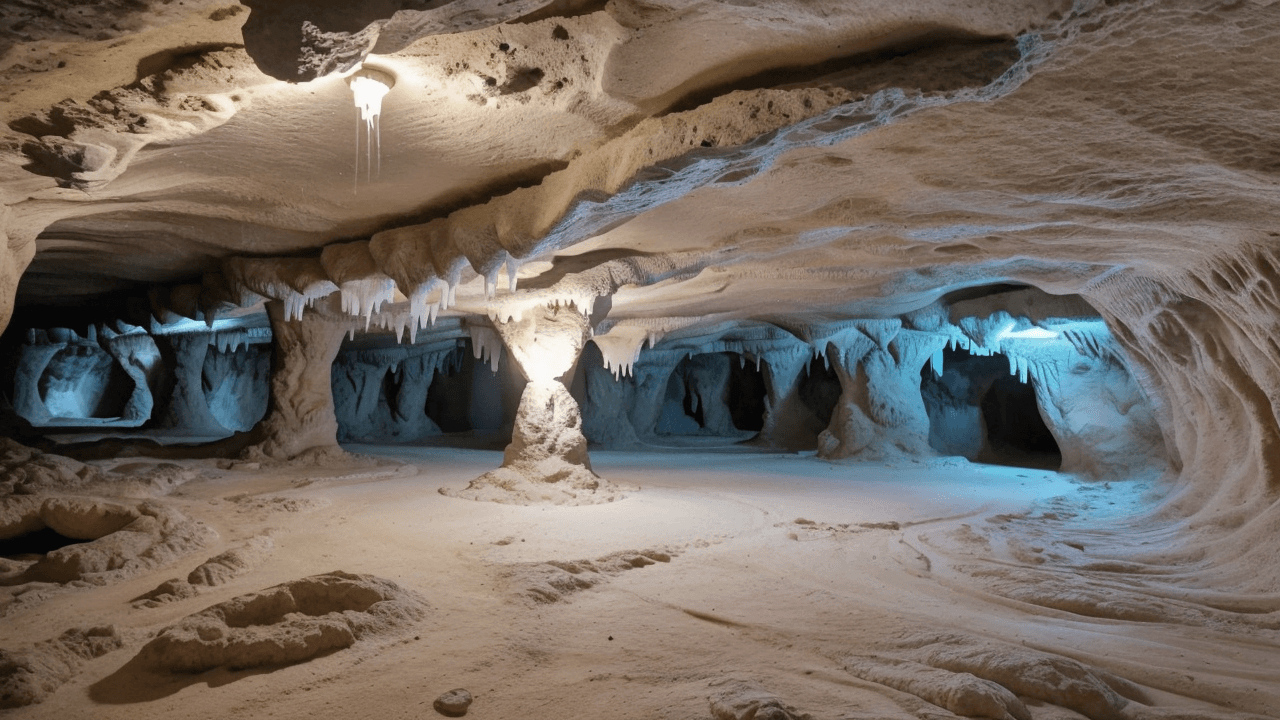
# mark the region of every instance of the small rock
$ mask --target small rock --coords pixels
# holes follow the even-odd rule
[[[459,688],[448,691],[435,700],[433,705],[436,711],[448,717],[460,717],[465,715],[473,699],[471,694],[467,690]]]

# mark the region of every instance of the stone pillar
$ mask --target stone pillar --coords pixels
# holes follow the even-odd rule
[[[617,489],[592,471],[587,452],[587,441],[581,430],[581,412],[560,378],[573,367],[590,333],[589,319],[571,307],[548,308],[544,306],[527,313],[521,320],[494,324],[510,356],[528,380],[520,401],[510,444],[506,448],[501,467],[474,480],[462,491],[440,490],[445,494],[471,499],[516,504],[546,503],[579,505],[608,502],[621,497]]]
[[[161,362],[160,352],[154,340],[150,335],[142,333],[116,334],[104,327],[100,332],[102,339],[101,344],[123,369],[133,382],[135,386],[122,414],[122,419],[136,425],[141,425],[150,420],[154,407],[153,389],[157,385]]]
[[[301,319],[284,321],[284,304],[273,300],[266,304],[274,341],[270,397],[267,414],[252,432],[253,443],[243,452],[247,459],[290,459],[309,452],[340,452],[337,442],[337,423],[334,411],[331,377],[332,364],[353,319],[324,307],[323,301],[305,312]]]
[[[656,428],[661,417],[667,389],[672,374],[685,356],[684,352],[661,351],[650,351],[643,353],[640,359],[633,365],[634,386],[633,403],[629,409],[628,414],[635,433],[641,438],[652,438],[656,433]]]
[[[219,423],[210,411],[203,387],[203,370],[211,334],[206,332],[197,332],[162,336],[167,351],[161,355],[170,364],[172,388],[156,416],[155,427],[165,429],[176,434],[225,437],[231,432]]]
[[[845,334],[841,343],[831,342],[829,347],[843,390],[829,427],[819,437],[819,455],[830,459],[858,456],[876,459],[906,456],[926,456],[934,454],[928,443],[929,419],[920,391],[920,371],[926,360],[946,343],[946,337],[940,334],[900,329],[888,342],[882,345],[859,333]]]
[[[816,446],[816,438],[823,429],[822,423],[800,399],[799,391],[802,377],[812,357],[809,345],[799,345],[793,348],[768,352],[762,356],[766,397],[766,408],[762,429],[753,441],[755,445],[792,451],[812,449]]]

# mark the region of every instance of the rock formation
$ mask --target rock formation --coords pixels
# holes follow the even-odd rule
[[[592,464],[587,447],[642,452],[701,444],[729,452],[816,453],[815,465],[835,474],[857,460],[929,467],[973,461],[1061,471],[1092,487],[1147,487],[1160,540],[1133,553],[1201,586],[1272,599],[1280,590],[1280,360],[1280,109],[1280,15],[1274,2],[998,0],[970,5],[928,0],[443,1],[54,1],[8,3],[0,15],[0,373],[0,483],[7,536],[96,516],[102,521],[39,560],[3,560],[5,583],[94,583],[135,566],[151,570],[208,539],[201,525],[156,498],[202,470],[339,462],[342,442],[506,446],[501,466],[447,495],[508,503],[599,504],[623,496]],[[1065,704],[1092,718],[1141,712],[1107,677],[1055,661],[1047,666],[1087,696],[1060,697],[1018,674],[1042,658],[1019,650],[1010,663],[938,642],[847,660],[849,673],[957,712],[1026,717],[1026,698]],[[793,709],[753,690],[712,704],[717,715]],[[196,464],[123,472],[101,462],[128,454],[179,457]],[[385,79],[377,124],[353,89],[355,75]],[[338,624],[321,623],[319,648],[350,640]]]

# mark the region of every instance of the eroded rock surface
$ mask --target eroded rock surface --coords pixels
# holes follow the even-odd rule
[[[404,632],[426,614],[426,603],[418,594],[386,580],[367,575],[336,572],[296,580],[212,606],[164,630],[137,653],[136,661],[152,671],[174,673],[197,673],[221,667],[231,670],[296,663],[378,636]]]
[[[54,638],[40,642],[28,647],[16,649],[0,649],[0,708],[16,708],[40,703],[74,676],[84,662],[123,647],[124,640],[113,626],[82,629],[71,629]]]

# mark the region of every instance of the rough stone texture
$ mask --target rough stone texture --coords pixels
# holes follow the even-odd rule
[[[858,330],[829,345],[843,390],[842,395],[829,427],[819,438],[819,452],[823,457],[839,458],[857,455],[871,457],[928,456],[931,452],[928,445],[929,420],[920,391],[920,370],[930,356],[946,344],[946,338],[940,335],[902,329],[895,323],[884,323],[868,327],[873,330],[874,338]]]
[[[299,319],[286,320],[282,303],[270,302],[268,308],[275,343],[268,414],[253,431],[255,442],[244,452],[247,458],[290,459],[309,451],[322,452],[337,450],[337,424],[333,404],[331,367],[346,332],[348,321],[322,310],[312,310]]]
[[[800,713],[773,694],[750,682],[735,680],[728,680],[711,684],[715,691],[709,698],[711,715],[716,720],[812,720],[812,715]]]
[[[233,431],[248,431],[265,415],[270,391],[271,345],[263,343],[247,345],[225,351],[212,348],[206,353],[203,374],[205,399],[218,425]]]
[[[190,616],[163,631],[140,650],[134,661],[153,671],[173,673],[198,673],[216,668],[241,669],[303,662],[320,654],[346,648],[361,640],[402,632],[425,616],[425,602],[420,596],[389,581],[371,576],[337,571],[296,580],[221,603]]]
[[[84,661],[104,655],[123,646],[123,640],[113,626],[67,630],[59,636],[28,647],[14,650],[0,648],[0,708],[16,708],[40,703],[74,676]]]
[[[1163,472],[1167,466],[1164,441],[1148,400],[1118,358],[1109,354],[1092,357],[1072,352],[1063,364],[1066,370],[1058,375],[1058,382],[1038,382],[1034,384],[1041,412],[1062,453],[1062,471],[1079,473],[1096,478],[1133,478],[1152,471]]]
[[[613,501],[623,496],[618,488],[591,471],[579,407],[559,377],[567,373],[577,361],[590,331],[589,318],[574,307],[551,308],[539,305],[524,319],[500,323],[496,326],[504,344],[528,380],[517,411],[511,443],[505,448],[502,467],[473,480],[466,489],[455,491],[442,488],[441,493],[470,499],[517,503],[590,504]]]
[[[451,690],[441,695],[433,702],[433,706],[436,711],[448,717],[460,717],[465,715],[473,700],[471,693],[464,689],[459,688]]]
[[[172,372],[167,384],[170,388],[161,410],[157,412],[156,426],[175,433],[219,437],[228,434],[228,429],[220,424],[211,411],[204,389],[204,371],[206,358],[210,348],[211,334],[204,332],[191,332],[163,337],[167,359],[166,367]]]
[[[762,364],[764,371],[766,394],[766,410],[763,420],[763,427],[755,440],[759,445],[787,450],[807,450],[815,447],[817,437],[825,428],[824,423],[801,399],[801,384],[813,356],[807,344],[797,347],[765,354]]]
[[[204,589],[222,585],[249,572],[271,555],[274,550],[274,542],[269,535],[254,536],[248,541],[210,558],[191,571],[184,581],[176,578],[167,581],[134,601],[136,607],[158,607],[164,604],[197,596]]]
[[[360,442],[412,442],[442,431],[426,413],[428,392],[437,373],[452,364],[457,359],[457,348],[450,342],[445,349],[413,346],[356,350],[340,353],[333,369],[333,390],[340,440]]]
[[[146,297],[149,283],[194,285],[184,302],[157,292],[159,320],[215,321],[220,313],[251,313],[264,298],[296,308],[335,294],[380,299],[375,329],[426,328],[437,314],[501,323],[548,304],[611,297],[606,336],[629,327],[646,339],[734,324],[769,323],[824,351],[833,337],[820,326],[860,319],[901,319],[953,294],[1014,285],[1081,297],[1102,314],[1161,431],[1169,460],[1162,511],[1181,522],[1175,560],[1206,562],[1205,580],[1270,593],[1280,586],[1273,550],[1280,534],[1277,334],[1277,112],[1280,21],[1270,3],[1062,2],[767,2],[746,4],[691,0],[687,3],[611,2],[562,13],[538,3],[506,5],[530,21],[498,24],[484,12],[465,32],[467,2],[397,16],[393,2],[328,22],[332,4],[281,3],[256,16],[203,3],[25,3],[5,22],[0,111],[0,202],[8,255],[0,261],[0,320],[17,300],[25,307],[89,306],[112,291]],[[347,83],[330,74],[308,83],[274,83],[269,53],[313,74],[350,65],[372,49],[402,79],[387,97],[381,124],[385,158],[380,178],[354,183],[356,115]],[[921,449],[917,412],[869,397],[842,400],[823,446],[827,455]],[[334,445],[333,424],[324,411],[273,408],[259,450],[276,457]],[[839,357],[840,372],[901,384],[907,364],[879,345],[870,365]],[[654,390],[641,375],[632,427],[642,439],[655,427]],[[369,265],[328,267],[318,258],[332,244],[354,245]],[[118,297],[109,308],[139,309]],[[290,41],[268,42],[274,27]]]
[[[620,573],[661,563],[668,563],[680,552],[674,548],[664,547],[635,551],[621,551],[593,559],[561,560],[517,565],[506,570],[506,581],[519,595],[537,604],[567,602],[573,594],[596,586]]]
[[[76,496],[41,498],[30,496],[13,496],[0,499],[0,535],[10,538],[47,527],[65,537],[87,541],[55,549],[36,559],[24,562],[10,569],[3,581],[4,585],[19,586],[29,583],[87,583],[100,585],[168,564],[217,537],[216,532],[200,523],[192,521],[174,509],[149,501],[127,505],[121,503]]]

